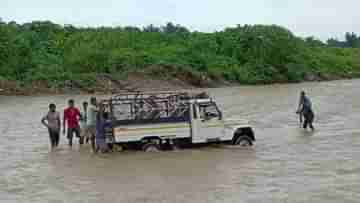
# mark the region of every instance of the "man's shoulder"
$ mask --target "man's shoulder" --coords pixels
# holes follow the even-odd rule
[[[50,112],[46,112],[48,113],[44,114],[45,115],[41,118],[46,119],[49,117]]]
[[[91,108],[90,106],[88,110],[91,112],[96,112],[97,111],[97,107],[95,106],[91,106]]]
[[[79,111],[80,113],[80,110],[76,107],[68,107],[64,109],[64,113],[66,111],[67,112],[71,110]]]

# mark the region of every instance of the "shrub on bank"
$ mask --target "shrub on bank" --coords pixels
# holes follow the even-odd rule
[[[220,32],[212,33],[189,32],[186,28],[173,25],[160,28],[148,27],[142,30],[128,27],[124,28],[77,28],[70,26],[65,27],[48,22],[34,22],[21,25],[10,23],[0,23],[0,76],[5,79],[19,81],[25,85],[37,80],[46,81],[52,87],[63,87],[66,81],[75,81],[82,86],[93,86],[97,74],[109,74],[117,78],[124,78],[128,73],[139,72],[153,77],[166,79],[170,77],[176,77],[197,84],[209,79],[226,80],[243,84],[260,84],[278,82],[297,82],[306,80],[308,75],[329,75],[339,77],[359,76],[360,70],[360,49],[352,48],[332,48],[313,40],[304,40],[296,36],[288,30],[280,26],[250,25],[227,28]]]

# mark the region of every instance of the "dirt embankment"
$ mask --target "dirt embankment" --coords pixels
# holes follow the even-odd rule
[[[211,78],[205,74],[195,73],[186,69],[171,65],[151,65],[137,72],[128,73],[126,79],[119,79],[110,74],[97,74],[91,86],[87,86],[80,82],[75,80],[68,80],[63,82],[57,87],[52,87],[48,81],[35,81],[30,84],[21,86],[20,83],[12,81],[0,80],[0,95],[21,95],[52,94],[83,93],[90,94],[103,93],[108,94],[126,91],[168,91],[210,87],[230,86],[232,83],[227,82],[223,79],[219,78]]]
[[[127,91],[169,91],[199,88],[219,87],[239,85],[239,83],[234,83],[228,82],[221,78],[211,78],[206,76],[200,75],[195,76],[189,72],[172,73],[166,77],[162,77],[165,71],[171,70],[171,68],[161,67],[149,67],[148,69],[151,73],[144,72],[142,73],[130,73],[126,79],[119,80],[115,78],[110,74],[100,74],[96,75],[96,79],[93,86],[89,87],[77,81],[67,80],[69,81],[64,81],[61,87],[53,87],[46,81],[35,81],[27,85],[20,85],[20,83],[15,81],[0,80],[0,95],[26,95],[49,94],[95,94],[99,93],[104,94],[110,94]],[[348,74],[344,74],[343,76],[327,74],[306,73],[303,81],[325,81],[343,79],[348,79],[356,77],[356,75],[352,76]],[[279,81],[275,83],[288,83],[288,81]],[[154,79],[159,77],[164,79]]]
[[[140,74],[130,74],[126,79],[122,80],[114,79],[111,75],[107,74],[100,74],[96,76],[95,86],[94,84],[92,87],[87,87],[83,85],[77,81],[70,81],[72,80],[65,81],[62,87],[55,88],[50,86],[48,82],[44,81],[35,81],[30,85],[21,86],[17,81],[0,80],[0,95],[25,95],[48,94],[64,94],[68,93],[89,94],[103,93],[108,94],[126,91],[164,91],[173,90],[192,89],[198,87],[190,83],[177,78],[164,80],[158,79],[153,79]]]

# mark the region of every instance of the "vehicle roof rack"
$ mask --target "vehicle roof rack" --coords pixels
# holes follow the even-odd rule
[[[145,100],[150,99],[154,101],[173,100],[177,100],[175,101],[182,100],[187,100],[196,99],[209,98],[208,94],[204,92],[199,93],[186,91],[164,91],[144,92],[139,91],[135,92],[129,92],[119,93],[115,95],[112,96],[110,100],[115,101],[134,101]]]

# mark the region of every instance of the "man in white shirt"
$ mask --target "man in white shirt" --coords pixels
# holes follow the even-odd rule
[[[86,130],[86,137],[87,143],[89,139],[90,140],[93,152],[97,151],[96,150],[95,140],[96,134],[96,122],[98,110],[97,105],[97,101],[96,97],[92,97],[90,100],[90,105],[88,109],[87,110]]]

